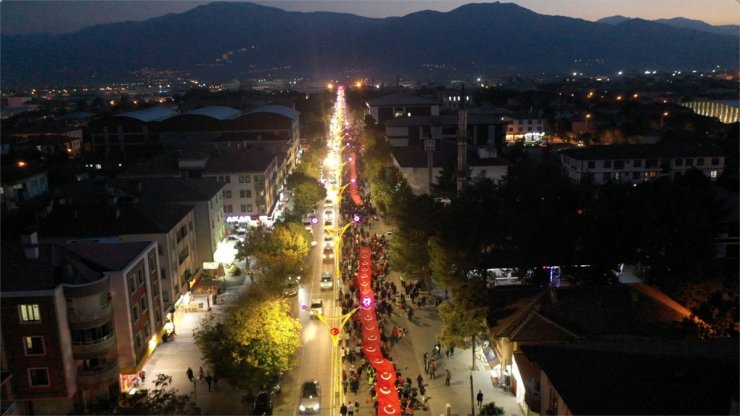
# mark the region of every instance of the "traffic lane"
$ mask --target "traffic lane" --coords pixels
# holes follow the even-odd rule
[[[324,299],[324,309],[333,308],[334,304],[330,291],[320,291],[319,276],[322,271],[329,271],[329,265],[323,265],[321,251],[315,247],[309,255],[307,260],[310,266],[310,278],[305,278],[295,300],[294,311],[295,315],[303,327],[301,337],[302,345],[296,353],[294,369],[284,375],[282,381],[282,393],[278,396],[273,397],[274,409],[274,414],[285,415],[299,415],[298,408],[300,400],[300,389],[303,382],[312,379],[318,379],[321,386],[321,409],[318,415],[331,415],[330,403],[331,393],[332,368],[330,364],[332,351],[331,339],[327,328],[317,319],[311,319],[309,313],[301,307],[309,306],[312,299]],[[317,226],[317,232],[323,232],[323,227]]]

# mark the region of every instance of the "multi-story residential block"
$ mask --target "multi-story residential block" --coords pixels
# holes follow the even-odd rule
[[[117,398],[119,392],[139,383],[138,373],[158,342],[167,317],[160,290],[162,279],[159,272],[157,244],[153,242],[101,243],[88,241],[65,244],[39,244],[35,232],[23,236],[22,244],[14,244],[4,241],[2,247],[3,284],[0,294],[2,301],[2,347],[15,401],[22,414],[59,414],[82,413],[90,402],[99,399]]]
[[[576,182],[581,182],[587,178],[595,184],[603,184],[608,182],[639,183],[663,177],[675,178],[693,169],[702,173],[713,181],[721,175],[724,169],[725,158],[717,152],[692,146],[670,146],[658,144],[636,144],[632,145],[595,146],[563,150],[559,154],[563,169],[570,179]]]
[[[389,120],[400,117],[423,116],[439,116],[440,106],[436,101],[412,95],[401,93],[394,94],[373,99],[366,102],[367,112],[377,122],[382,124]]]
[[[385,132],[389,142],[393,147],[414,146],[422,146],[425,139],[446,140],[456,140],[459,128],[459,115],[442,115],[440,116],[414,116],[398,118],[386,121],[385,126]],[[481,157],[496,157],[501,154],[504,144],[504,131],[506,122],[495,116],[470,114],[467,117],[467,136],[471,145],[476,148]]]
[[[204,178],[223,184],[222,194],[224,214],[227,222],[268,221],[275,209],[278,198],[277,182],[278,168],[278,156],[273,153],[249,149],[212,148],[208,145],[183,151],[165,153],[125,172],[123,176],[128,178],[143,177],[166,177]]]
[[[432,153],[431,166],[431,173],[429,163],[429,152],[420,146],[399,147],[393,148],[392,154],[393,162],[397,166],[404,176],[415,194],[429,193],[430,187],[438,184],[439,177],[445,169],[456,170],[457,150],[457,143],[447,140],[437,142],[435,149]],[[467,160],[471,180],[488,179],[498,182],[508,173],[509,162],[498,158],[481,158],[474,149],[469,149]]]
[[[79,203],[74,201],[74,197],[61,199],[54,209],[40,225],[39,238],[45,242],[65,243],[73,241],[90,240],[112,242],[156,242],[160,260],[159,271],[162,283],[160,288],[165,309],[170,310],[184,300],[186,295],[195,283],[202,265],[196,247],[196,241],[194,205],[174,204],[128,203],[123,200],[123,196],[109,195],[103,202]]]
[[[194,206],[195,231],[197,236],[196,245],[199,259],[203,262],[212,262],[214,254],[225,233],[225,216],[223,208],[223,193],[224,183],[203,179],[185,179],[169,177],[126,179],[124,174],[120,180],[111,181],[110,185],[143,202],[152,204],[161,203],[169,203],[189,205]]]

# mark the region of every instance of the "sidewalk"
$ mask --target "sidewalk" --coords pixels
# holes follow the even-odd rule
[[[442,322],[434,305],[429,303],[421,309],[415,308],[411,323],[403,312],[394,309],[389,324],[405,327],[409,332],[391,350],[393,360],[405,377],[410,376],[416,385],[416,375],[421,374],[425,381],[427,391],[429,414],[434,416],[446,414],[446,404],[451,404],[451,415],[470,415],[472,402],[470,380],[472,375],[473,397],[480,390],[484,397],[483,403],[495,402],[497,406],[503,407],[505,415],[524,415],[513,395],[494,388],[487,363],[476,361],[477,370],[471,372],[472,354],[471,348],[456,348],[454,357],[446,358],[443,352],[437,362],[436,379],[432,380],[424,373],[423,360],[424,352],[432,353],[433,346],[438,342],[436,337],[440,332]],[[383,233],[393,230],[380,220],[370,232]],[[386,279],[395,283],[401,292],[400,273],[392,271]],[[445,386],[445,369],[451,372],[451,386]],[[422,415],[426,413],[422,410],[417,410],[417,414]],[[478,409],[476,404],[475,411],[477,416]]]
[[[201,365],[206,373],[209,371],[194,340],[193,332],[200,324],[201,320],[212,314],[219,314],[242,293],[250,283],[250,279],[245,277],[243,263],[239,263],[243,273],[239,277],[231,276],[225,276],[226,284],[224,292],[218,296],[218,302],[212,306],[212,312],[176,312],[175,319],[176,335],[171,341],[159,344],[143,368],[147,375],[145,386],[150,389],[154,388],[154,382],[158,374],[166,374],[172,377],[172,383],[171,388],[177,389],[179,394],[190,394],[192,399],[201,410],[201,414],[244,414],[248,409],[240,402],[242,393],[228,385],[227,380],[219,380],[219,389],[209,392],[205,381],[190,383],[186,374],[189,366],[197,377]]]

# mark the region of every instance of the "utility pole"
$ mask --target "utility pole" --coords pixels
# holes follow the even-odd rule
[[[435,150],[436,145],[436,141],[430,138],[424,140],[424,150],[427,151],[427,157],[428,179],[428,193],[431,197],[432,191],[432,182],[433,160],[433,154]]]
[[[457,196],[461,195],[465,187],[467,179],[467,140],[466,136],[467,126],[467,112],[465,103],[466,101],[464,82],[461,89],[461,102],[459,112],[459,116],[458,137],[457,142],[458,146],[457,161]]]

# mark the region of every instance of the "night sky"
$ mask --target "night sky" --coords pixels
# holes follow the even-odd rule
[[[205,1],[120,1],[110,0],[88,1],[66,0],[49,1],[27,0],[0,0],[0,21],[3,34],[52,33],[64,33],[76,31],[91,25],[130,20],[143,20],[169,13],[181,13],[199,5],[209,3]],[[682,17],[704,21],[711,24],[740,24],[740,0],[519,0],[514,3],[541,14],[565,16],[592,20],[615,15],[648,19]],[[291,11],[329,11],[347,13],[370,17],[402,16],[419,10],[436,10],[444,12],[474,1],[454,0],[441,1],[437,0],[426,1],[416,0],[395,1],[377,0],[342,0],[324,1],[302,0],[255,1],[255,2]]]

